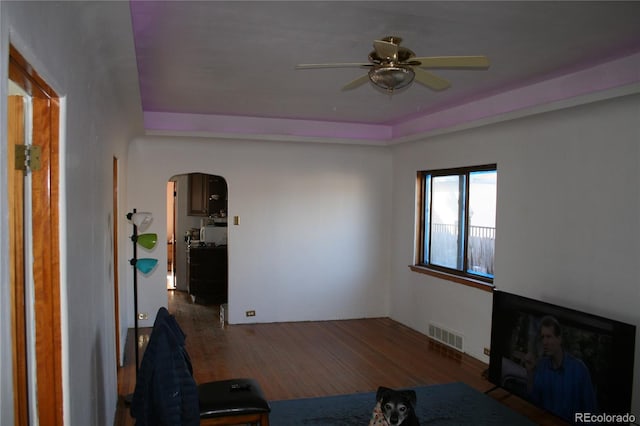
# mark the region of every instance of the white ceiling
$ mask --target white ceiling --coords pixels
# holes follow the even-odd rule
[[[640,51],[640,2],[590,1],[586,2],[426,1],[284,1],[193,1],[133,1],[131,7],[143,111],[282,119],[294,119],[389,125],[586,68]],[[355,68],[295,70],[297,63],[341,62],[366,62],[374,40],[393,34],[403,38],[402,45],[413,50],[417,56],[487,55],[492,63],[487,71],[437,70],[436,74],[451,81],[452,87],[442,92],[435,92],[415,83],[406,90],[390,96],[367,84],[350,91],[341,92],[341,87],[367,71]]]

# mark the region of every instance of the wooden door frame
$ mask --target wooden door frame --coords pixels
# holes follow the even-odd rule
[[[15,169],[15,146],[24,145],[25,135],[25,106],[23,96],[19,95],[8,96],[7,105],[8,178],[9,220],[10,272],[11,328],[13,370],[14,424],[29,424],[28,385],[28,375],[26,357],[26,340],[27,328],[26,321],[25,290],[24,221],[24,196],[25,186],[22,172]]]
[[[25,198],[30,195],[32,210],[32,235],[38,235],[31,242],[33,253],[33,265],[35,329],[35,380],[37,384],[35,404],[39,421],[43,425],[63,425],[62,355],[61,334],[59,204],[59,149],[60,103],[57,95],[14,47],[10,45],[9,62],[9,78],[29,94],[32,101],[32,145],[41,146],[40,170],[31,172],[31,194],[25,194]],[[27,348],[18,347],[14,356],[14,365],[27,359]],[[19,324],[15,323],[11,325],[15,333],[24,333]],[[13,307],[19,302],[20,295],[14,294]],[[22,399],[28,396],[15,393],[14,398]],[[23,391],[14,387],[14,392]]]
[[[170,266],[169,268],[172,274],[172,285],[175,290],[176,278],[176,244],[177,246],[176,227],[176,181],[170,180],[167,182],[171,189],[170,198],[166,199],[170,208],[171,222],[170,229],[168,234],[171,239],[171,243],[169,247],[171,253],[167,253],[170,260]],[[169,213],[169,208],[167,210]]]
[[[119,301],[119,282],[118,275],[119,267],[118,260],[119,256],[118,247],[118,222],[117,218],[119,218],[118,181],[118,176],[119,164],[118,160],[114,155],[113,160],[112,169],[113,189],[112,187],[113,196],[113,227],[112,231],[113,257],[113,270],[114,300],[115,335],[117,369],[120,367],[121,354],[120,349],[120,324]]]

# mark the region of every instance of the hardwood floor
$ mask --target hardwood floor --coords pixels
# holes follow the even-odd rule
[[[482,375],[487,365],[475,359],[446,347],[407,327],[387,318],[334,321],[237,325],[220,325],[218,306],[193,304],[187,294],[179,291],[169,291],[169,310],[175,317],[187,336],[186,347],[192,361],[196,382],[245,377],[257,379],[269,400],[274,400],[324,396],[376,390],[381,385],[396,388],[461,381],[483,392],[493,387]],[[500,390],[489,393],[494,398],[538,423],[545,425],[563,425],[560,421],[518,398]],[[133,392],[135,385],[135,356],[133,350],[133,336],[126,341],[125,366],[118,371],[119,395],[126,395]],[[127,426],[134,424],[122,399],[117,406],[115,426]],[[140,333],[143,346],[150,329],[142,329]],[[142,360],[144,346],[139,353]]]

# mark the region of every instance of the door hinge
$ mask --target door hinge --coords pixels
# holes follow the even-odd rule
[[[29,170],[34,171],[40,170],[41,165],[40,161],[41,153],[41,147],[34,145],[15,145],[15,166],[16,170],[21,170],[25,171]]]

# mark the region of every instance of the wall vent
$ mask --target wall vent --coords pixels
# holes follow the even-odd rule
[[[428,336],[437,341],[455,349],[461,352],[464,352],[464,340],[463,336],[459,333],[449,330],[439,325],[433,323],[429,323],[428,332]]]

